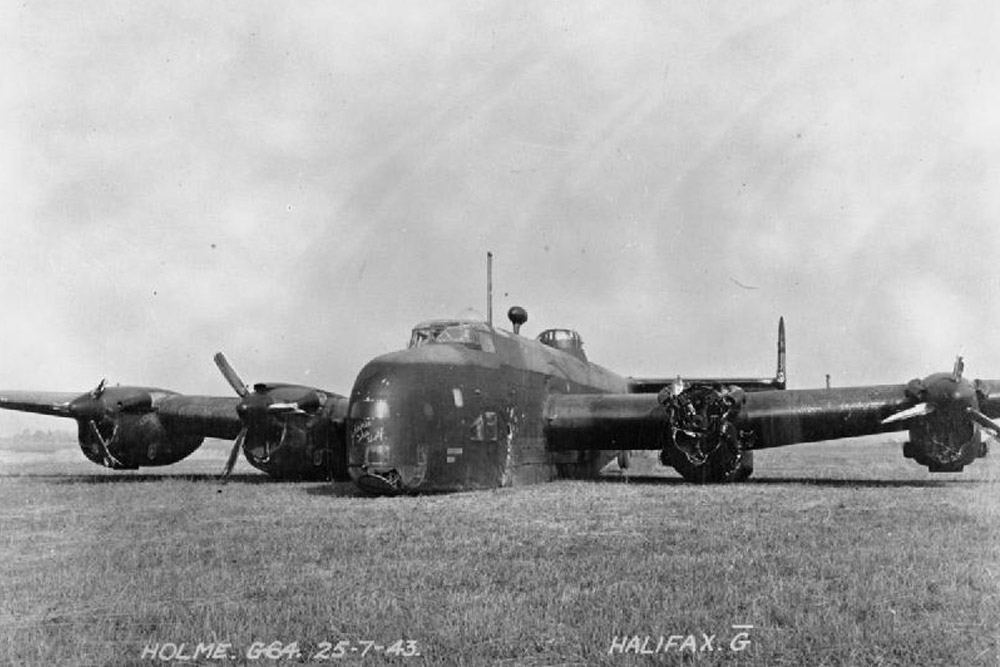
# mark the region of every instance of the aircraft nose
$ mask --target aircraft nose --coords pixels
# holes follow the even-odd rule
[[[409,491],[403,483],[399,473],[396,469],[382,470],[377,470],[373,467],[363,466],[357,468],[351,467],[352,478],[357,486],[369,493],[377,495],[396,495]]]
[[[366,492],[381,494],[396,494],[416,491],[424,480],[427,464],[426,452],[419,446],[420,439],[413,426],[403,381],[393,369],[370,364],[360,376],[353,389],[347,422],[348,446],[348,470],[355,483]]]

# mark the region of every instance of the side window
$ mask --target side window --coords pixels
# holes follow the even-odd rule
[[[484,332],[479,332],[478,335],[481,348],[484,352],[491,353],[495,353],[496,351],[493,338],[491,334]]]
[[[484,436],[486,440],[493,442],[497,441],[498,437],[498,425],[497,414],[494,412],[486,412],[484,415],[485,428],[484,429]]]
[[[477,442],[496,442],[498,439],[498,420],[496,412],[485,412],[479,415],[470,427],[470,440]]]
[[[484,420],[482,415],[479,415],[470,427],[470,440],[478,442],[482,442],[484,438]]]

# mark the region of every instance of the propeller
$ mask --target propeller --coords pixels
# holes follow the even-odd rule
[[[929,415],[935,411],[936,406],[925,401],[911,407],[896,413],[882,420],[881,424],[888,424],[909,419],[916,417]]]
[[[222,351],[213,356],[215,363],[226,380],[238,395],[242,398],[246,398],[250,393],[247,386],[228,362]]]
[[[266,463],[274,452],[268,450],[267,439],[272,418],[282,419],[290,415],[303,415],[311,413],[320,408],[325,397],[322,393],[310,390],[298,401],[275,401],[269,394],[270,390],[276,388],[263,384],[255,384],[251,391],[227,360],[223,353],[219,352],[214,356],[214,361],[227,382],[242,399],[237,408],[242,427],[235,440],[222,475],[223,479],[230,475],[238,457],[238,452],[249,439],[252,445],[260,445],[263,450],[261,461]]]
[[[66,407],[66,412],[80,423],[84,424],[98,446],[105,465],[112,468],[126,467],[111,452],[108,446],[108,442],[101,433],[98,427],[98,422],[104,419],[108,413],[107,407],[102,399],[106,386],[106,379],[102,379],[94,389],[70,402]],[[110,439],[114,439],[118,426],[116,422]]]
[[[222,474],[222,478],[225,479],[229,477],[235,465],[241,447],[242,447],[247,431],[247,427],[243,426],[236,438],[233,446],[230,452]]]
[[[240,398],[244,399],[236,408],[241,421],[242,427],[235,440],[222,473],[222,479],[228,478],[234,467],[240,450],[246,438],[248,430],[248,423],[245,418],[246,408],[246,400],[250,395],[249,389],[229,363],[222,352],[217,352],[213,358],[222,375]]]
[[[228,383],[242,400],[237,407],[237,412],[242,423],[242,427],[235,440],[222,474],[222,478],[227,478],[234,468],[239,452],[250,436],[255,443],[263,441],[266,461],[268,454],[266,446],[270,400],[266,392],[266,385],[255,385],[253,391],[251,391],[225,357],[223,353],[219,352],[214,356],[215,363]]]
[[[882,420],[883,425],[929,415],[938,410],[945,410],[965,403],[964,411],[970,419],[995,437],[1000,439],[1000,427],[986,415],[977,409],[975,399],[975,390],[972,384],[963,378],[964,362],[962,357],[958,356],[950,374],[942,373],[930,376],[924,380],[914,379],[907,387],[907,393],[920,401],[911,407],[900,411]]]

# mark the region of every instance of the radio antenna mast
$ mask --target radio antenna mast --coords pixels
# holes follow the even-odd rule
[[[492,252],[487,251],[487,322],[488,326],[492,327],[493,317],[492,280]]]

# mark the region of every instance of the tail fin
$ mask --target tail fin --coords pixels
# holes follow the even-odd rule
[[[778,357],[776,374],[772,377],[748,377],[702,378],[695,377],[655,378],[640,378],[632,377],[628,378],[628,393],[658,393],[670,387],[679,387],[676,392],[692,386],[702,386],[735,385],[748,392],[780,390],[786,389],[786,353],[784,320],[782,316],[779,320],[778,337]]]
[[[779,318],[778,333],[778,350],[777,367],[775,379],[775,384],[781,389],[786,389],[786,349],[784,321],[783,316]]]

